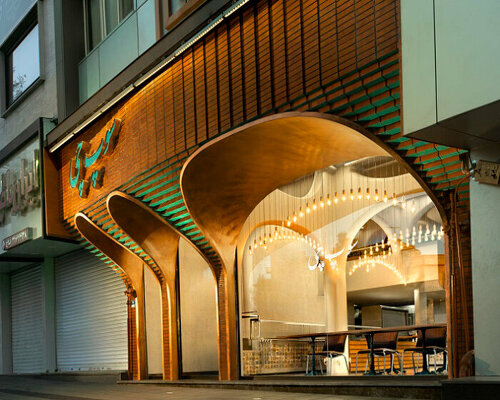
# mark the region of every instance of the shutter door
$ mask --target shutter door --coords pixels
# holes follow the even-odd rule
[[[42,282],[40,265],[18,272],[11,273],[11,295],[12,329],[12,346],[13,368],[13,373],[38,373],[43,372],[43,356],[44,352],[43,339],[43,327],[42,323],[43,313]]]
[[[56,332],[57,366],[60,371],[117,370],[127,370],[128,364],[127,333],[127,311],[125,289],[122,279],[106,264],[92,254],[85,251],[81,251],[58,258],[55,263],[56,295]]]

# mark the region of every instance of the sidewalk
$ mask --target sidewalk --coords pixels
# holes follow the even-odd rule
[[[388,400],[390,399],[349,396],[337,396],[317,394],[293,393],[246,390],[220,389],[191,388],[154,385],[120,385],[113,383],[69,381],[20,376],[0,376],[0,399],[17,400],[32,400],[41,399],[64,400],[153,400],[159,399],[166,400],[189,400],[193,399],[214,400],[228,399],[263,400]]]

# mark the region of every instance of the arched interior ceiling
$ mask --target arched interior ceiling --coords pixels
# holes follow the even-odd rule
[[[195,152],[186,163],[181,174],[181,188],[190,214],[204,232],[222,252],[234,246],[240,230],[248,215],[261,200],[272,191],[298,178],[333,164],[338,164],[369,156],[387,156],[388,153],[359,131],[355,125],[334,116],[312,113],[287,113],[272,116],[244,126],[217,139],[212,141]]]

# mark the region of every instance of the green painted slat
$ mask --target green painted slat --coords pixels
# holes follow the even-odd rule
[[[160,213],[178,205],[184,204],[184,200],[182,198],[174,202],[169,203],[166,205],[162,207],[156,208],[156,211]]]
[[[395,116],[397,117],[394,117],[384,121],[381,121],[377,123],[370,125],[368,125],[368,128],[383,128],[384,126],[391,125],[395,123],[400,121],[400,116]]]
[[[450,147],[446,146],[439,145],[434,148],[426,150],[419,152],[413,153],[415,154],[408,155],[408,157],[414,158],[423,156],[434,153],[434,152],[441,151],[448,149]]]
[[[404,137],[397,137],[399,138],[389,139],[386,141],[389,143],[402,143],[408,141],[409,141],[409,139]]]
[[[149,187],[143,192],[135,194],[135,197],[139,198],[143,197],[148,194],[163,187],[167,186],[173,182],[178,181],[180,177],[181,176],[176,176],[176,177],[167,181],[161,183],[152,187]]]
[[[453,189],[457,186],[455,185],[449,185],[449,186],[442,188],[436,189],[434,190],[441,191],[446,191],[452,189]],[[464,182],[459,185],[460,186],[467,186],[468,184],[468,182]]]
[[[147,187],[175,173],[181,170],[181,166],[172,170],[167,171],[167,173],[161,175],[153,180],[141,185],[138,187],[132,190],[127,190],[127,193],[134,194]],[[179,174],[177,176],[172,179],[177,178],[179,178]],[[169,181],[173,181],[171,178]]]
[[[427,178],[435,178],[441,176],[442,176],[453,173],[461,171],[461,168],[456,168],[458,169],[448,170],[446,172],[442,172],[438,174],[433,175],[427,174]]]
[[[177,192],[172,195],[166,197],[150,204],[151,209],[152,208],[164,203],[170,199],[177,197],[182,197],[182,193],[180,192],[181,191]],[[148,202],[147,200],[143,200],[143,202],[147,203]]]
[[[164,216],[168,218],[170,219],[168,220],[174,220],[169,218],[171,217],[171,216],[183,211],[184,211],[188,208],[185,206],[186,205],[182,206],[167,212],[162,214]],[[186,214],[189,215],[189,214],[190,213]]]
[[[169,221],[178,221],[184,218],[189,216],[189,213],[187,212],[185,213],[184,213],[180,215],[173,217],[169,218]]]
[[[422,171],[427,171],[425,172],[431,171],[455,164],[460,164],[460,161],[452,161],[454,162],[444,163],[431,168],[422,168]]]
[[[404,151],[414,149],[422,146],[428,144],[428,142],[423,141],[420,141],[410,144],[407,146],[402,147],[397,150],[401,151]]]
[[[422,165],[433,162],[445,159],[451,157],[461,154],[465,153],[468,151],[466,150],[458,150],[455,152],[453,152],[449,154],[436,156],[437,157],[428,160],[420,161],[415,161],[414,164],[418,164]]]
[[[191,218],[187,219],[187,220],[175,223],[173,224],[177,227],[180,227],[190,223],[192,224],[191,227],[192,228],[196,227],[196,225],[191,223],[193,223],[193,220]]]
[[[368,122],[373,120],[377,118],[380,118],[391,113],[400,109],[399,105],[394,105],[396,106],[393,106],[375,113],[368,116],[363,117],[357,120],[357,122]]]
[[[149,202],[165,194],[172,192],[172,191],[180,189],[180,184],[175,184],[168,188],[155,194],[143,199],[139,198],[141,200],[145,202]],[[148,194],[150,193],[154,190],[148,190]]]

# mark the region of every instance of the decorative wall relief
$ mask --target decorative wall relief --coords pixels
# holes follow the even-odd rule
[[[103,166],[94,168],[93,171],[89,171],[87,179],[87,173],[90,168],[96,164],[106,156],[112,153],[116,145],[118,139],[118,135],[121,127],[121,119],[114,119],[112,127],[106,131],[105,139],[101,139],[99,147],[92,155],[86,155],[90,148],[90,143],[83,141],[78,143],[76,153],[75,161],[70,160],[70,164],[69,179],[71,188],[77,188],[80,197],[87,198],[90,187],[98,189],[102,186],[105,169]]]

